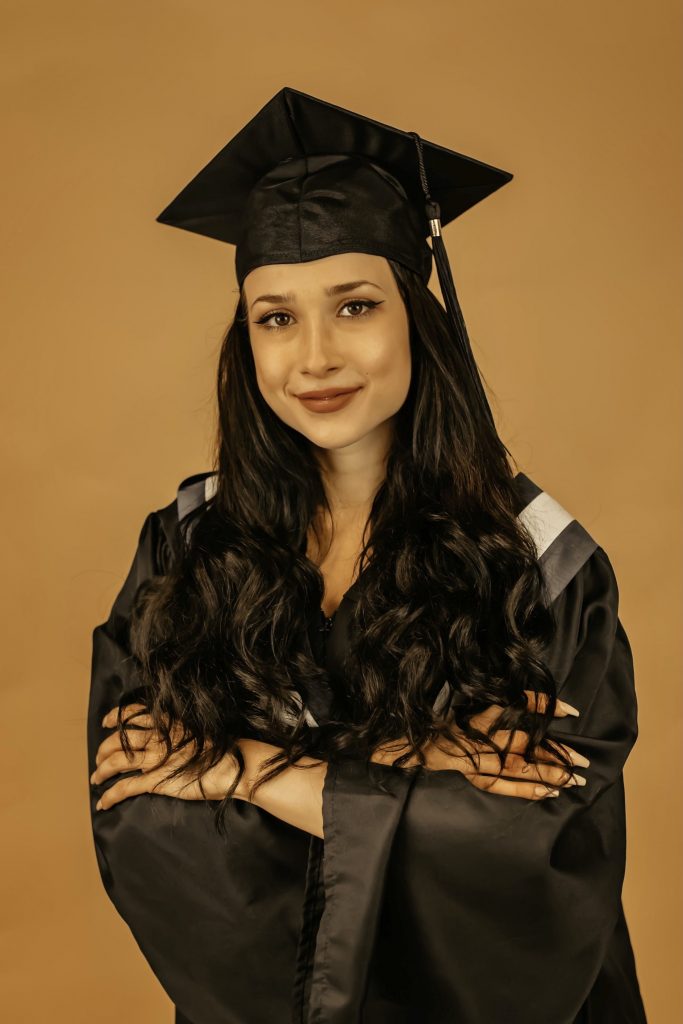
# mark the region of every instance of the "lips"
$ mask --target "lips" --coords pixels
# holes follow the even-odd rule
[[[304,392],[299,394],[297,397],[304,399],[323,399],[335,397],[344,394],[351,393],[359,389],[357,386],[352,388],[330,388],[321,390]]]
[[[346,406],[362,388],[332,388],[321,391],[307,392],[297,396],[301,403],[308,411],[316,413],[332,413]]]

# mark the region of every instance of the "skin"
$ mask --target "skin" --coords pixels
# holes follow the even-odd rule
[[[384,477],[394,418],[407,396],[411,375],[408,316],[388,262],[383,257],[360,253],[344,253],[305,263],[269,265],[255,268],[244,280],[250,338],[259,389],[265,401],[281,419],[308,439],[319,463],[332,514],[318,524],[324,538],[334,529],[335,544],[355,552],[376,492]],[[517,732],[502,773],[498,757],[467,740],[476,768],[457,747],[431,745],[424,749],[428,770],[460,770],[472,785],[500,794],[526,799],[543,799],[558,793],[552,786],[584,785],[586,780],[557,766],[547,751],[537,750],[535,765],[524,762],[520,755],[526,736]],[[102,810],[144,791],[184,799],[203,799],[197,782],[183,776],[167,782],[164,776],[188,757],[189,748],[174,754],[163,768],[157,768],[164,750],[145,715],[126,733],[135,749],[129,760],[116,729],[99,747],[91,783],[101,783],[116,774],[139,768],[144,773],[117,781],[104,792],[96,807]],[[286,822],[323,838],[322,795],[327,765],[308,756],[260,787],[253,802]],[[345,408],[326,414],[311,412],[296,396],[303,391],[362,385],[362,389]],[[236,798],[248,800],[248,785],[257,777],[261,764],[277,750],[271,745],[250,739],[239,742],[247,767]],[[202,780],[209,799],[223,799],[237,771],[234,759],[229,754]],[[371,760],[388,765],[405,748],[402,740],[378,746]],[[493,705],[472,722],[479,728],[487,726],[500,710]],[[327,289],[357,281],[370,282],[327,295]],[[565,746],[574,764],[588,767],[587,759]],[[558,701],[556,717],[580,712]],[[116,707],[103,719],[104,726],[116,725]],[[509,733],[498,730],[493,737],[503,746]],[[265,295],[290,296],[285,301],[262,300]],[[132,705],[128,714],[144,708]]]
[[[249,311],[249,331],[259,390],[276,415],[309,440],[318,459],[335,524],[368,515],[375,492],[383,480],[395,415],[404,403],[412,379],[408,316],[389,265],[385,258],[366,254],[345,253],[306,263],[271,265],[255,268],[244,280],[244,292]],[[335,386],[352,387],[364,385],[347,407],[329,415],[309,411],[295,396],[299,393]],[[329,297],[324,293],[327,287],[360,280],[373,282]],[[285,303],[257,301],[263,294],[295,294],[295,300]],[[380,303],[372,310],[362,306],[362,300]],[[267,317],[267,326],[257,322]]]

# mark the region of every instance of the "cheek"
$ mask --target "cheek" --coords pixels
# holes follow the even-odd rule
[[[387,395],[402,394],[404,398],[410,384],[411,370],[411,359],[409,343],[407,336],[392,334],[390,337],[371,339],[358,352],[358,367],[368,380],[381,386]]]
[[[282,388],[283,383],[287,378],[288,368],[282,358],[275,352],[255,349],[253,352],[254,362],[258,386],[263,393],[273,392]]]

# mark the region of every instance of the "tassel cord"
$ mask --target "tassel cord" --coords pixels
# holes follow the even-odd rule
[[[473,354],[469,337],[459,301],[457,295],[446,248],[442,237],[439,205],[430,195],[424,163],[421,138],[416,132],[408,133],[414,140],[417,149],[420,180],[426,201],[425,208],[430,227],[432,250],[436,265],[437,273],[448,317],[453,329],[454,339],[468,368],[486,416],[495,432],[495,423],[484,387],[479,369]]]

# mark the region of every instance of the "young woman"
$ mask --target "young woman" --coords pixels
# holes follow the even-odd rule
[[[218,426],[214,470],[184,480],[174,500],[146,516],[131,570],[106,622],[95,628],[88,736],[96,850],[104,885],[177,1009],[177,1024],[250,1022],[508,1024],[638,1024],[645,1020],[621,898],[625,859],[623,767],[638,733],[630,646],[618,617],[618,586],[607,554],[571,515],[523,473],[513,471],[494,424],[452,288],[435,217],[431,237],[448,312],[429,291],[415,204],[397,176],[387,128],[286,88],[246,127],[221,162],[229,172],[266,132],[273,166],[244,182],[237,246],[238,306],[222,346],[218,370]],[[215,197],[238,187],[216,157],[195,181],[206,190],[203,222],[184,191],[183,226],[234,241],[234,209],[220,213],[231,230],[218,234]],[[275,152],[282,123],[296,127],[304,164]],[[359,159],[358,121],[379,144]],[[333,132],[335,159],[305,138]],[[413,135],[423,189],[430,163]]]

